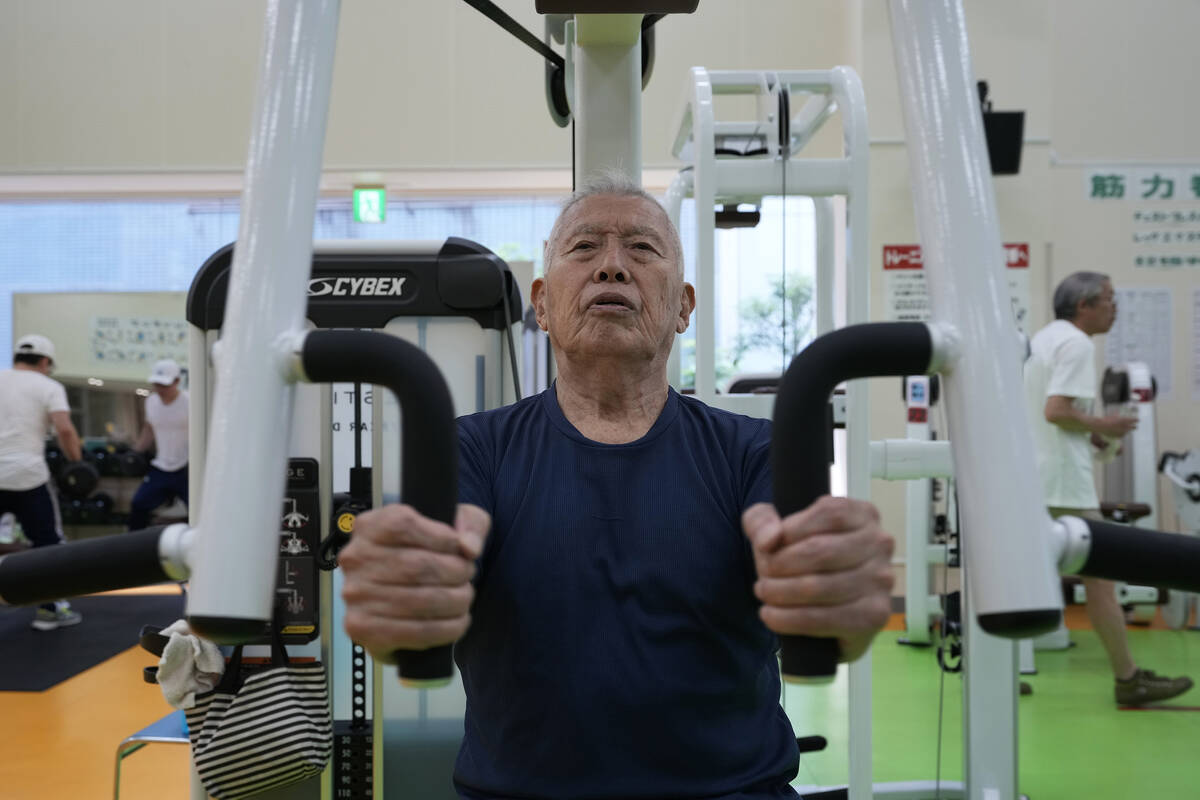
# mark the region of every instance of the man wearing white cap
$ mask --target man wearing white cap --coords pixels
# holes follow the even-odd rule
[[[153,447],[157,453],[150,464],[148,472],[133,498],[128,522],[130,531],[148,527],[153,510],[177,497],[187,504],[188,497],[188,392],[180,388],[181,368],[173,359],[165,359],[156,362],[148,379],[153,392],[145,401],[146,423],[135,446],[139,452],[146,453]]]
[[[46,434],[52,428],[66,457],[77,462],[82,456],[80,439],[71,419],[65,388],[49,376],[54,364],[54,344],[45,336],[29,334],[19,338],[15,344],[12,369],[0,370],[0,515],[11,511],[34,548],[55,545],[63,541],[57,504],[49,486],[50,474],[45,460]],[[83,618],[64,601],[39,606],[32,624],[35,629],[47,631],[79,623]]]

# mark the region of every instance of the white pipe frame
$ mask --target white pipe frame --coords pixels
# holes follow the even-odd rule
[[[194,548],[187,616],[254,621],[271,619],[278,545],[277,532],[286,476],[287,437],[290,429],[292,382],[303,377],[294,371],[295,355],[305,333],[306,288],[312,261],[312,233],[332,75],[339,6],[338,0],[271,0],[267,9],[264,43],[241,207],[242,213],[229,283],[221,346],[214,356],[216,379],[209,429],[200,513],[200,546]]]
[[[950,442],[943,440],[888,439],[870,442],[871,477],[891,481],[918,481],[935,477],[948,478],[953,476],[953,462]]]
[[[1038,625],[1026,625],[1020,635],[1029,636],[1057,627],[1063,603],[1052,548],[1052,522],[1040,499],[1032,436],[1023,403],[1021,363],[1004,274],[1004,261],[980,110],[960,0],[890,0],[892,38],[900,84],[917,221],[922,244],[933,319],[955,327],[964,356],[943,375],[942,386],[959,489],[965,593],[963,613],[967,631],[967,660],[990,671],[983,677],[972,669],[965,679],[964,777],[969,800],[1013,800],[1017,792],[1016,648],[1013,642],[984,635],[977,625],[991,626],[995,620],[1037,619]],[[1006,687],[1005,701],[995,704],[996,686]]]
[[[1021,354],[1017,352],[991,177],[961,8],[955,1],[927,2],[892,0],[893,32],[912,170],[914,196],[930,292],[932,319],[954,327],[963,355],[943,376],[942,386],[959,486],[964,530],[972,534],[973,559],[988,568],[977,570],[971,592],[978,615],[1063,608],[1049,543],[1050,517],[1040,502],[1012,503],[1010,497],[1040,498],[1033,444],[1022,396]],[[999,485],[1010,487],[1006,493],[993,491]]]

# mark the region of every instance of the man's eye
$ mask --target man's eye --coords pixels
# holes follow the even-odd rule
[[[635,242],[632,246],[637,249],[639,249],[651,252],[657,252],[654,247],[650,243],[646,242]]]
[[[594,245],[590,242],[582,241],[574,244],[570,249],[571,251],[583,249],[592,249]]]

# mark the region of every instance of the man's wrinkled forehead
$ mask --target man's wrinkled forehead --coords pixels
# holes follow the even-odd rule
[[[590,236],[614,234],[622,238],[630,238],[643,237],[656,240],[660,245],[665,245],[667,238],[662,231],[650,225],[638,222],[619,222],[615,223],[603,222],[585,218],[568,225],[563,235],[564,240],[580,236]]]
[[[675,249],[672,225],[665,211],[659,203],[645,197],[601,194],[585,197],[567,209],[564,216],[558,221],[555,239],[561,241],[581,235],[603,233],[614,230],[620,237],[647,236],[656,239],[659,244]]]

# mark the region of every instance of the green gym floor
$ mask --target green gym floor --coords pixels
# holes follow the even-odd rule
[[[1120,709],[1114,704],[1112,679],[1105,654],[1079,606],[1068,608],[1068,623],[1075,646],[1066,650],[1036,652],[1037,674],[1020,677],[1033,687],[1033,694],[1019,697],[1019,791],[1033,800],[1111,800],[1200,798],[1200,686],[1170,702],[1141,710]],[[939,711],[941,719],[940,778],[947,781],[962,781],[962,674],[940,674],[933,649],[900,645],[896,618],[873,646],[873,773],[876,782],[932,780],[938,775]],[[844,783],[847,772],[847,730],[845,708],[845,669],[831,690],[787,686],[784,701],[799,735],[821,733],[830,741],[825,752],[803,754],[797,785],[826,785]],[[1200,631],[1168,631],[1157,621],[1152,629],[1129,626],[1130,646],[1139,665],[1163,674],[1192,676],[1200,685]],[[802,730],[805,707],[814,709],[814,725]]]
[[[1069,608],[1068,623],[1077,646],[1065,651],[1037,653],[1038,674],[1026,677],[1035,693],[1019,698],[1020,790],[1034,800],[1130,800],[1134,798],[1177,800],[1200,798],[1200,688],[1156,710],[1118,710],[1112,699],[1112,681],[1102,649],[1078,607]],[[155,688],[140,682],[141,667],[155,662],[154,657],[134,647],[44,692],[0,692],[0,800],[100,800],[112,797],[113,755],[120,740],[169,711]],[[873,648],[873,765],[875,781],[933,780],[938,770],[939,704],[941,717],[941,779],[961,781],[961,676],[940,674],[933,651],[897,645],[902,618],[896,616]],[[847,775],[845,670],[831,688],[787,687],[785,701],[799,735],[821,733],[830,741],[827,751],[803,755],[797,785],[844,784]],[[151,745],[125,760],[121,797],[125,800],[188,800],[186,746]],[[1159,624],[1152,629],[1130,627],[1130,642],[1139,663],[1161,673],[1200,676],[1200,631],[1167,631]]]

